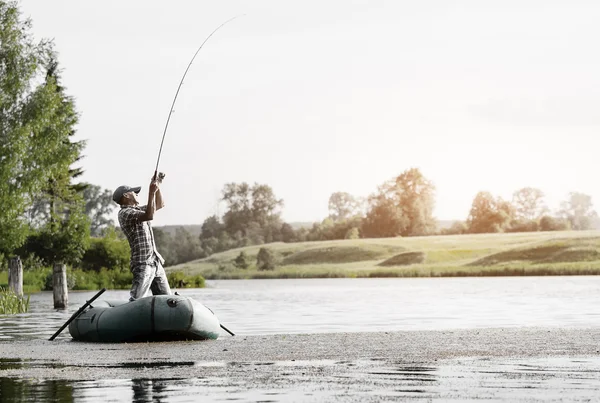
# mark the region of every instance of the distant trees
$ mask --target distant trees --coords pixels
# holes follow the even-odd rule
[[[230,237],[238,240],[245,239],[252,244],[267,242],[272,242],[281,238],[280,234],[282,223],[280,216],[279,208],[283,206],[283,201],[276,198],[270,186],[256,183],[252,186],[244,182],[239,184],[235,183],[226,184],[222,193],[222,199],[227,205],[227,210],[223,217],[224,229]]]
[[[559,216],[565,219],[573,230],[585,230],[593,228],[598,217],[597,212],[593,209],[593,205],[591,196],[582,193],[572,192],[567,200],[561,203],[561,207],[559,212]]]
[[[108,189],[103,190],[100,186],[89,184],[88,183],[83,191],[83,197],[85,204],[85,213],[88,217],[90,221],[90,232],[91,236],[98,237],[103,235],[109,228],[114,226],[114,222],[109,215],[114,211],[115,205],[112,199],[112,191]]]
[[[560,208],[555,215],[550,215],[544,200],[544,194],[538,189],[527,187],[514,192],[511,204],[499,198],[495,198],[488,192],[479,192],[474,199],[469,216],[466,223],[466,233],[510,232],[555,231],[571,229],[578,230],[594,229],[598,219],[598,215],[594,209],[591,197],[582,193],[572,192],[567,200],[562,202]]]

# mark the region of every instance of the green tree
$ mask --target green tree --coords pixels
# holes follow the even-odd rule
[[[80,172],[70,166],[80,158],[84,143],[71,141],[78,118],[73,99],[65,94],[64,89],[59,83],[58,64],[50,43],[44,42],[35,45],[28,32],[31,27],[30,21],[22,21],[14,2],[0,2],[0,130],[0,202],[3,206],[0,212],[0,250],[5,253],[13,253],[24,242],[28,232],[27,212],[30,206],[47,204],[43,218],[28,244],[47,262],[77,262],[83,254],[89,238],[89,224],[85,219],[78,187],[71,184],[71,179]]]
[[[202,239],[214,238],[218,238],[224,230],[224,226],[223,225],[217,216],[213,215],[204,220],[203,225],[202,223],[200,237]]]
[[[267,185],[255,183],[252,187],[245,182],[240,184],[234,183],[225,184],[222,194],[222,199],[227,205],[227,210],[223,217],[224,228],[231,238],[235,239],[238,245],[252,244],[282,240],[281,229],[281,223],[279,208],[283,206],[283,201],[276,198],[272,189]]]
[[[55,90],[47,81],[40,83],[44,73],[44,63],[51,57],[51,45],[47,42],[35,43],[30,33],[31,21],[22,19],[16,2],[0,1],[0,206],[0,254],[13,253],[15,249],[23,244],[28,232],[28,224],[24,214],[33,201],[32,195],[37,195],[56,171],[61,168],[57,163],[59,156],[55,153],[62,145],[63,135],[52,137],[57,131],[47,130],[55,124],[62,127],[62,122],[56,122],[54,113],[61,106]]]
[[[491,233],[502,232],[509,228],[510,223],[514,216],[513,206],[500,198],[495,198],[488,192],[482,191],[477,194],[473,201],[471,209],[466,223],[469,233]]]

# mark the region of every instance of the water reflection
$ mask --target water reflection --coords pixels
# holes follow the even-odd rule
[[[8,403],[11,402],[17,403],[42,402],[74,402],[74,389],[72,383],[67,381],[41,381],[5,378],[0,378],[0,401]]]
[[[561,401],[567,396],[573,401],[596,401],[600,383],[600,358],[594,357],[581,358],[553,357],[518,359],[486,357],[442,360],[434,364],[417,362],[396,362],[378,358],[358,360],[281,361],[269,362],[231,362],[222,363],[196,362],[195,366],[213,368],[202,377],[180,378],[185,370],[177,373],[178,377],[158,379],[149,378],[109,379],[89,381],[42,380],[0,378],[0,402],[72,402],[85,403],[119,401],[142,403],[151,402],[219,402],[232,400],[282,402],[293,401],[314,402],[337,401],[467,401],[480,400],[502,402]],[[40,365],[40,362],[21,362],[14,360],[4,362],[5,368],[11,365]]]

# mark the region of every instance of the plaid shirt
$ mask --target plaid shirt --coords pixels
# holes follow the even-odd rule
[[[131,251],[131,258],[130,267],[133,268],[139,265],[153,263],[155,255],[163,265],[164,260],[157,250],[151,225],[149,221],[139,221],[140,217],[145,214],[146,206],[143,206],[123,206],[118,214],[118,218],[121,228],[128,240]]]

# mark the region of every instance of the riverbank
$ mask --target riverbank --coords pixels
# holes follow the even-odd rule
[[[189,275],[201,275],[207,279],[323,278],[392,277],[453,277],[476,276],[534,276],[557,275],[600,275],[600,231],[564,231],[559,232],[506,233],[502,234],[469,234],[463,235],[330,241],[295,243],[278,243],[241,248],[216,254],[206,258],[167,268],[167,271],[182,271]],[[258,270],[256,263],[259,248],[268,248],[273,257],[274,266],[273,270]],[[240,263],[240,255],[244,256],[246,267]]]
[[[406,398],[430,400],[439,399],[513,401],[539,401],[555,399],[574,400],[595,398],[600,386],[600,353],[598,345],[600,328],[498,328],[474,330],[283,335],[232,337],[224,335],[217,341],[195,342],[122,344],[90,344],[61,339],[54,342],[44,341],[0,342],[0,377],[5,382],[52,381],[74,388],[96,385],[95,396],[109,398],[112,394],[146,386],[146,392],[165,397],[184,396],[202,393],[207,402],[229,398],[280,401],[377,401]]]

